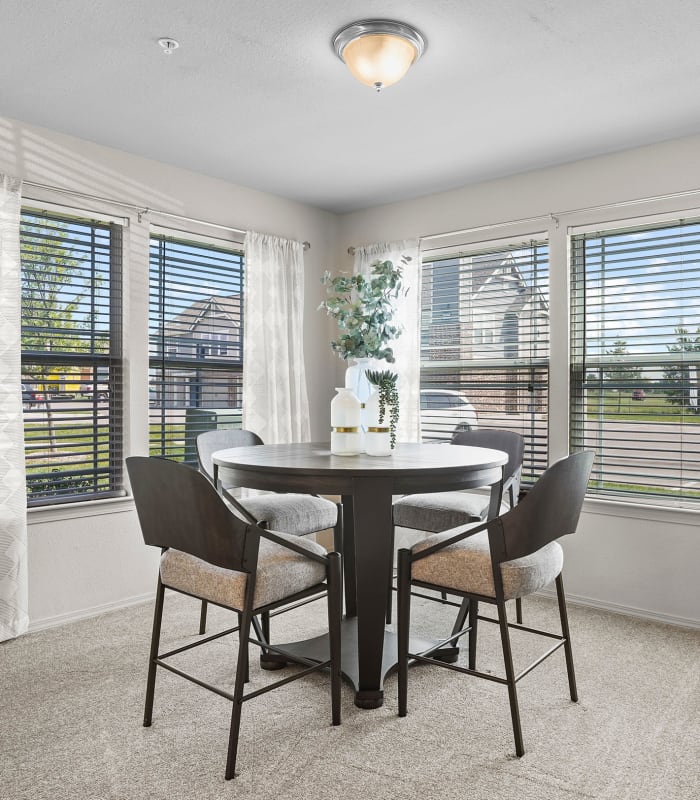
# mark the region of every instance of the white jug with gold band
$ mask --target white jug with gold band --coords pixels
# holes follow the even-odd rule
[[[351,388],[336,388],[337,394],[331,402],[331,453],[335,455],[349,456],[358,454],[362,452],[361,418],[361,403]]]

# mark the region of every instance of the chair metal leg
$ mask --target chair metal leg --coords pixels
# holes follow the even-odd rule
[[[263,612],[260,616],[262,637],[263,641],[270,642],[270,612]]]
[[[571,701],[577,702],[578,698],[570,636],[566,604],[561,573],[555,580],[562,631],[562,634],[565,639],[564,647]]]
[[[468,665],[469,669],[476,670],[477,628],[478,620],[478,601],[474,598],[470,598],[469,605],[469,616],[468,653]]]
[[[338,551],[329,554],[328,559],[327,581],[328,587],[327,595],[330,657],[332,721],[333,726],[340,725],[341,719],[341,639],[342,605],[342,559]]]
[[[234,778],[240,727],[244,686],[247,680],[248,666],[248,644],[252,619],[252,614],[249,609],[239,613],[239,617],[241,628],[239,636],[239,647],[233,696],[232,711],[225,778],[227,780]]]
[[[462,600],[455,622],[452,629],[452,633],[455,634],[464,628],[470,608],[470,599],[465,596]],[[458,639],[454,639],[448,644],[454,647],[458,646]],[[445,593],[442,594],[446,597]]]
[[[207,614],[208,604],[206,600],[202,600],[201,605],[200,616],[199,631],[199,635],[204,635],[206,631]]]
[[[164,599],[164,594],[165,590],[159,575],[157,583],[157,587],[152,634],[149,657],[149,663],[143,725],[148,728],[151,724],[157,666],[156,661],[158,654]]]
[[[397,627],[398,639],[397,643],[398,655],[398,715],[403,718],[407,713],[407,686],[410,620],[410,609],[411,587],[410,582],[411,570],[410,551],[402,548],[398,553],[398,570]]]
[[[343,538],[343,560],[344,580],[345,614],[346,618],[357,617],[357,602],[355,556],[354,515],[353,496],[342,496]]]
[[[514,668],[506,612],[505,601],[501,600],[497,602],[499,625],[500,629],[509,698],[516,753],[519,758],[525,754],[520,719]]]
[[[238,663],[241,664],[241,657],[244,658],[242,670],[243,679],[244,683],[249,682],[249,660],[248,655],[250,630],[244,633],[243,622],[243,616],[242,612],[238,612],[239,636],[239,652]],[[236,678],[238,677],[238,669],[237,667]]]
[[[522,608],[522,599],[517,597],[515,602],[516,606],[516,622],[521,625],[523,621]]]
[[[390,547],[392,555],[392,568],[389,575],[386,606],[386,623],[390,624],[392,619],[393,601],[393,556],[395,544],[395,526],[392,525],[391,532],[391,540]]]
[[[342,503],[337,503],[337,522],[333,529],[333,547],[334,551],[342,555],[344,552],[344,532],[343,511],[343,507]],[[341,570],[340,582],[341,581],[340,587],[341,597],[344,589],[344,577]],[[341,559],[341,567],[342,565],[342,557]]]

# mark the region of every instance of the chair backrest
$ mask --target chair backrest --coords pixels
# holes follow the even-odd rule
[[[461,431],[454,434],[450,443],[457,445],[475,446],[505,451],[508,455],[508,461],[504,468],[503,481],[514,478],[513,494],[516,501],[519,493],[520,475],[522,468],[524,449],[524,440],[522,435],[513,431],[497,429],[478,429],[467,431]]]
[[[215,451],[230,448],[248,446],[262,445],[263,441],[259,436],[251,431],[240,429],[214,429],[197,435],[196,444],[200,470],[213,481],[214,466],[212,459],[212,455]]]
[[[488,530],[492,561],[499,563],[532,554],[550,542],[576,531],[595,453],[588,451],[582,451],[568,456],[556,462],[543,473],[519,504],[505,514],[489,523]]]
[[[240,571],[254,570],[257,550],[249,550],[257,539],[248,535],[250,526],[233,515],[207,478],[196,470],[183,464],[159,458],[135,456],[126,459],[127,470],[145,544],[166,548],[173,548],[190,554],[220,567]]]

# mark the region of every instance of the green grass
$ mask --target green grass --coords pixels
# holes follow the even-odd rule
[[[700,424],[700,416],[683,410],[680,406],[671,404],[665,394],[647,393],[643,400],[632,400],[632,390],[619,392],[606,391],[601,401],[598,390],[588,390],[587,414],[589,419],[597,419],[601,411],[601,405],[603,419],[625,421],[688,424]]]

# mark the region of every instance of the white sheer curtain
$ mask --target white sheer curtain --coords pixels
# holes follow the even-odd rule
[[[355,248],[354,270],[356,274],[369,275],[371,264],[378,260],[391,260],[395,265],[400,263],[403,255],[410,257],[410,261],[403,269],[403,291],[396,304],[396,320],[403,328],[403,332],[391,345],[396,359],[395,364],[388,366],[399,374],[398,387],[400,402],[400,412],[397,436],[399,441],[420,441],[420,292],[420,281],[421,271],[419,245],[418,240],[405,240],[389,243],[379,243]]]
[[[27,535],[26,522],[26,493],[21,392],[21,282],[19,232],[21,195],[21,180],[0,173],[0,641],[19,636],[28,629]]]
[[[245,242],[244,337],[243,396],[243,426],[259,435],[266,444],[309,441],[310,437],[309,410],[303,351],[304,272],[302,243],[248,230]]]

